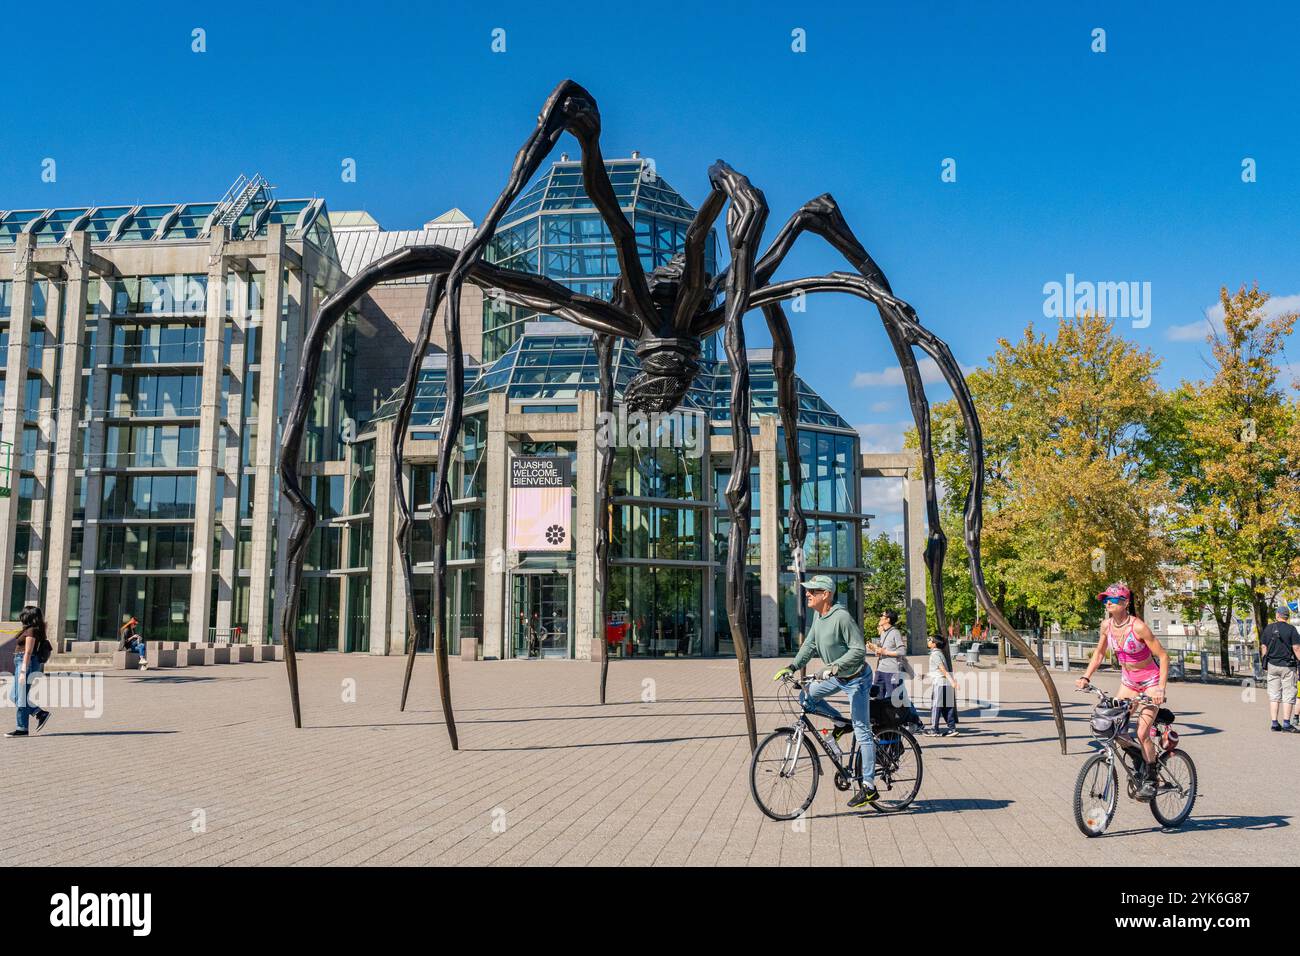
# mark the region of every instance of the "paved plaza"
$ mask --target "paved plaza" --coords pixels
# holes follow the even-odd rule
[[[1090,841],[1076,831],[1071,809],[1072,783],[1088,749],[1085,717],[1092,701],[1059,679],[1071,733],[1069,756],[1061,756],[1040,685],[1028,672],[982,671],[985,682],[997,675],[998,714],[986,718],[963,706],[961,737],[923,740],[925,779],[914,809],[899,815],[851,812],[825,775],[805,826],[767,821],[748,792],[746,743],[734,660],[614,661],[610,670],[610,705],[596,704],[598,665],[578,661],[451,662],[462,750],[450,751],[437,705],[430,657],[420,657],[408,712],[398,713],[402,660],[329,654],[302,656],[304,730],[292,729],[283,663],[245,664],[105,675],[102,717],[60,709],[44,733],[25,740],[0,740],[4,752],[2,858],[25,865],[712,864],[854,865],[1003,864],[1290,864],[1300,857],[1300,832],[1295,828],[1300,736],[1268,734],[1265,694],[1244,701],[1242,687],[1175,684],[1171,695],[1185,747],[1197,763],[1202,787],[1192,821],[1178,832],[1160,833],[1146,807],[1123,798],[1110,835]],[[780,662],[760,659],[754,663],[761,731],[781,720],[768,676]]]

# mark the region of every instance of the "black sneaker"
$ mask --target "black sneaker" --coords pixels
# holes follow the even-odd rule
[[[1271,722],[1270,730],[1275,732],[1282,731],[1282,726],[1276,721]]]
[[[849,808],[859,808],[873,803],[877,801],[879,797],[879,793],[874,787],[868,788],[864,788],[860,787],[857,792],[848,802]]]
[[[44,727],[52,715],[52,712],[48,711],[42,711],[40,715],[36,718],[35,732],[40,732]]]
[[[1156,795],[1157,789],[1157,775],[1152,768],[1148,766],[1147,771],[1144,775],[1136,796],[1139,801],[1149,801]]]
[[[833,729],[831,735],[838,745],[841,738],[851,733],[853,728],[851,723],[836,725]]]
[[[5,734],[5,737],[9,738],[24,737],[28,736],[28,732],[24,730],[18,730],[16,729]]]

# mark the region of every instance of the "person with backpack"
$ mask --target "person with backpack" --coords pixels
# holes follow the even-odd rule
[[[29,686],[33,675],[41,673],[52,651],[52,646],[47,636],[43,615],[39,607],[29,605],[23,608],[19,618],[23,628],[17,638],[14,661],[14,679],[10,697],[17,709],[17,728],[4,736],[11,738],[28,736],[29,721],[32,716],[36,719],[35,731],[40,732],[51,716],[50,712],[28,703]]]
[[[1276,620],[1265,628],[1261,637],[1261,643],[1266,670],[1266,676],[1271,720],[1270,729],[1275,732],[1296,732],[1291,724],[1292,713],[1296,709],[1297,693],[1297,674],[1300,667],[1300,632],[1289,623],[1289,608],[1284,604],[1279,604],[1275,612]]]

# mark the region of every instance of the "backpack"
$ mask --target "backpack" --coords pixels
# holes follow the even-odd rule
[[[37,642],[32,655],[43,665],[47,662],[52,654],[53,649],[52,645],[47,636],[43,636]],[[29,630],[26,630],[19,635],[19,641],[24,640]]]

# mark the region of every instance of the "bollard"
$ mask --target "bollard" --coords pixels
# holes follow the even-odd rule
[[[1209,656],[1207,651],[1203,649],[1200,653],[1200,658],[1201,672],[1200,679],[1202,683],[1208,683],[1208,662]]]

